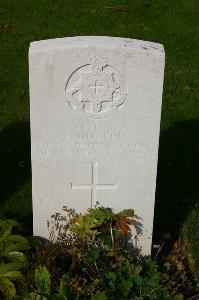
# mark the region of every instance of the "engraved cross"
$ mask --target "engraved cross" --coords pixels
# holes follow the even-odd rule
[[[94,83],[89,85],[90,88],[94,90],[94,93],[98,96],[99,95],[101,90],[104,89],[104,85],[102,85],[98,84],[98,80],[95,80]]]
[[[93,163],[92,164],[92,169],[91,180],[91,184],[75,184],[71,183],[71,189],[76,190],[80,190],[78,189],[85,190],[90,190],[91,194],[91,209],[93,205],[94,202],[95,204],[97,201],[96,196],[97,198],[97,190],[102,189],[110,190],[111,189],[117,189],[117,184],[100,184],[96,183],[98,182],[97,178],[98,164],[97,162]]]

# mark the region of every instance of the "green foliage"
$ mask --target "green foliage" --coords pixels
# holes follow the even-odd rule
[[[137,223],[135,222],[141,218],[134,214],[134,210],[130,209],[126,209],[118,213],[114,213],[111,208],[99,207],[88,209],[88,213],[84,215],[79,214],[75,216],[71,222],[72,225],[70,227],[71,231],[77,235],[81,238],[85,239],[89,237],[94,236],[100,235],[100,238],[106,243],[110,241],[112,245],[112,248],[114,248],[116,243],[116,236],[127,235],[130,231],[130,226]]]
[[[78,299],[89,299],[98,300],[113,299],[117,300],[126,299],[168,299],[168,293],[162,289],[156,263],[152,259],[140,256],[138,251],[134,249],[131,239],[131,226],[141,229],[140,218],[136,216],[133,210],[124,210],[118,213],[114,213],[112,209],[103,207],[97,207],[88,210],[86,214],[76,214],[74,211],[64,208],[64,215],[58,214],[53,215],[49,224],[50,232],[50,241],[43,248],[38,250],[37,254],[38,264],[41,264],[49,270],[50,278],[58,282],[61,274],[59,271],[59,278],[55,278],[54,269],[52,262],[56,261],[62,265],[62,279],[57,289],[51,280],[52,293],[51,295],[52,299],[65,299],[69,300]],[[51,247],[59,250],[56,257],[56,252],[48,251]],[[64,256],[59,256],[60,249],[64,250]],[[48,296],[46,295],[43,290],[43,295]]]
[[[31,293],[24,298],[22,299],[25,300],[47,300],[49,299],[45,297],[45,296],[37,294],[38,293],[33,292]]]
[[[111,208],[97,207],[83,214],[77,214],[72,210],[64,208],[64,215],[56,214],[52,216],[52,220],[49,224],[50,232],[50,240],[42,240],[33,238],[31,243],[36,243],[36,257],[34,277],[34,283],[29,283],[33,290],[24,297],[27,288],[22,271],[28,267],[27,257],[22,251],[28,250],[30,246],[26,238],[12,232],[20,227],[14,220],[0,220],[0,295],[6,300],[18,299],[31,300],[81,300],[132,299],[143,300],[147,299],[172,300],[182,300],[184,295],[177,293],[180,289],[175,289],[175,282],[170,280],[169,272],[159,275],[156,263],[150,258],[140,256],[138,251],[134,249],[131,239],[131,226],[138,226],[141,230],[140,218],[134,214],[134,210],[124,210],[118,213],[114,213]],[[176,246],[174,254],[165,263],[165,267],[170,268],[175,265],[184,281],[187,286],[189,282],[183,274],[184,266],[180,258],[179,247]],[[24,290],[24,294],[20,292],[20,288]]]
[[[48,271],[45,266],[40,266],[36,268],[35,273],[35,280],[38,291],[38,293],[44,295],[49,296],[51,293],[51,285],[50,276]]]
[[[0,291],[1,291],[4,298],[8,300],[13,300],[16,295],[16,289],[14,283],[12,281],[5,277],[6,278],[1,278],[0,281]]]
[[[97,291],[97,293],[93,295],[91,295],[91,300],[108,300],[107,296],[106,296],[105,292],[101,292]]]
[[[124,210],[118,213],[114,213],[112,209],[103,207],[97,207],[90,209],[84,214],[77,214],[75,211],[64,207],[64,214],[57,213],[53,215],[51,221],[48,223],[50,235],[50,239],[41,241],[33,238],[32,244],[36,243],[36,253],[34,256],[36,260],[32,266],[32,271],[34,268],[34,281],[28,283],[31,290],[29,294],[22,298],[25,300],[104,300],[108,299],[121,300],[121,299],[128,300],[134,299],[139,300],[183,300],[183,295],[180,288],[183,284],[188,285],[190,281],[184,272],[185,266],[184,262],[182,258],[181,248],[176,244],[174,253],[164,262],[164,273],[159,273],[157,263],[149,257],[142,257],[138,250],[134,249],[131,238],[131,226],[141,229],[140,218],[136,216],[133,210]],[[3,247],[4,259],[8,260],[0,265],[1,290],[6,300],[14,299],[17,293],[16,282],[24,279],[21,272],[22,266],[26,266],[26,260],[24,260],[24,255],[20,250],[19,241],[22,241],[22,249],[28,248],[27,242],[22,239],[12,239],[17,241],[16,246],[19,251],[6,251],[7,247]],[[12,230],[8,229],[2,231],[3,240],[7,240],[9,236],[13,237]]]
[[[12,220],[0,220],[0,263],[9,261],[15,263],[19,265],[19,269],[27,266],[27,259],[23,252],[21,252],[21,251],[29,249],[30,247],[28,242],[27,239],[20,235],[12,234],[13,229],[18,229],[19,227],[18,223],[16,221]]]
[[[24,300],[67,300],[67,296],[68,292],[67,288],[65,285],[66,281],[68,280],[66,275],[62,277],[60,284],[59,293],[57,294],[53,294],[51,288],[51,281],[49,273],[45,266],[40,266],[35,269],[35,280],[36,288],[35,292],[31,292],[29,295],[24,298]]]
[[[89,236],[93,236],[97,234],[97,231],[93,229],[96,227],[96,226],[93,221],[94,221],[92,217],[91,219],[90,216],[84,215],[86,216],[82,216],[81,214],[75,218],[74,223],[71,227],[72,232],[76,233],[81,238],[86,238]]]
[[[64,297],[65,297],[70,294],[70,289],[69,291],[68,284],[70,279],[68,275],[65,274],[62,278],[60,284],[59,291],[59,295],[63,296]]]
[[[17,293],[15,284],[21,285],[25,289],[25,280],[21,272],[25,268],[28,266],[27,256],[21,251],[26,250],[30,248],[28,241],[20,235],[13,234],[13,229],[19,229],[19,226],[17,222],[13,220],[0,220],[0,291],[6,300],[14,299]]]

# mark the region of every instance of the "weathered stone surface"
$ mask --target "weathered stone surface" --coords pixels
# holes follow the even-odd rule
[[[61,210],[64,205],[83,212],[97,201],[102,205],[119,210],[126,208],[133,208],[138,215],[142,217],[143,233],[139,240],[143,254],[150,254],[152,232],[158,150],[159,133],[164,65],[164,50],[162,45],[154,43],[123,38],[101,37],[75,37],[35,42],[31,43],[29,55],[30,73],[31,134],[32,156],[32,178],[33,200],[34,234],[38,235],[47,236],[46,222],[52,214]]]

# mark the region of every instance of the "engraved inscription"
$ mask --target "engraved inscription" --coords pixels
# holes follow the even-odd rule
[[[92,167],[91,180],[91,184],[77,184],[71,183],[71,188],[74,190],[89,190],[91,193],[91,209],[93,205],[94,204],[97,202],[97,190],[102,189],[107,189],[105,190],[113,189],[117,189],[117,184],[98,184],[98,163],[96,162],[92,162]]]
[[[81,161],[87,161],[89,162],[99,158],[120,159],[123,157],[130,157],[133,159],[140,157],[144,157],[153,158],[151,157],[157,154],[151,144],[146,143],[141,139],[136,139],[128,140],[126,131],[124,127],[118,127],[117,129],[97,124],[91,125],[79,123],[67,123],[64,131],[60,137],[52,142],[50,141],[42,141],[38,143],[34,143],[32,146],[32,151],[41,157],[48,159],[51,157],[56,157],[65,158],[70,161],[72,160]]]
[[[125,83],[123,77],[118,70],[109,64],[107,58],[95,57],[91,59],[90,64],[87,64],[75,70],[69,78],[66,84],[66,97],[69,104],[72,109],[77,111],[84,112],[88,116],[95,119],[99,119],[108,117],[115,113],[122,105],[125,101],[127,96],[126,93]]]

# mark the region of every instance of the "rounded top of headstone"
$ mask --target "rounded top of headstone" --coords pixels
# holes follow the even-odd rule
[[[32,52],[40,50],[48,50],[51,48],[61,48],[93,46],[104,47],[109,47],[132,48],[140,48],[147,51],[154,51],[164,53],[164,48],[162,44],[151,42],[140,40],[121,37],[98,36],[78,36],[74,37],[69,37],[50,39],[38,41],[35,41],[30,44],[30,52]]]

